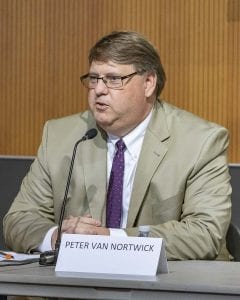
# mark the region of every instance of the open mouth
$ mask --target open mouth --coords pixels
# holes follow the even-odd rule
[[[102,110],[107,108],[109,106],[107,104],[99,102],[96,102],[96,108]]]

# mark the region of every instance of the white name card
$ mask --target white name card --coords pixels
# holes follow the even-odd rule
[[[63,234],[57,262],[55,269],[56,272],[74,272],[95,273],[114,274],[135,275],[154,276],[158,273],[168,273],[168,268],[163,239],[159,238],[131,237],[119,237],[90,235],[68,234]]]

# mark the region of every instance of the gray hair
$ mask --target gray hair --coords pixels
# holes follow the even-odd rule
[[[142,73],[147,72],[152,73],[157,75],[156,95],[159,96],[164,86],[166,79],[165,73],[163,67],[161,63],[159,54],[148,40],[144,37],[138,33],[134,32],[124,31],[115,31],[101,38],[90,50],[88,59],[90,64],[94,61],[101,61],[103,62],[112,61],[119,64],[126,64],[133,65],[136,69],[137,72]]]

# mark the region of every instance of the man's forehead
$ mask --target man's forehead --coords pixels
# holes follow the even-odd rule
[[[90,66],[90,71],[101,70],[118,71],[130,70],[134,70],[134,66],[130,64],[121,64],[111,61],[104,62],[100,61],[93,61]]]

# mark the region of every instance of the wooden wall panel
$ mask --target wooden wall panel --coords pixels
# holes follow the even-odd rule
[[[171,103],[195,113],[203,117],[223,125],[229,129],[231,136],[229,156],[231,162],[240,162],[240,20],[240,0],[234,0],[0,0],[0,154],[35,155],[40,142],[43,124],[48,119],[78,112],[87,108],[86,92],[80,85],[79,76],[88,70],[87,58],[88,50],[99,37],[113,30],[136,30],[148,37],[159,50],[167,75],[167,83],[162,96]]]

